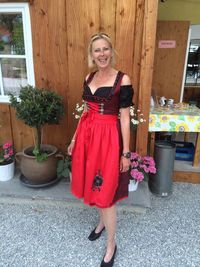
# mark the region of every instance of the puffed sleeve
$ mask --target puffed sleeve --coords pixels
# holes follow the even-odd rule
[[[133,97],[134,92],[133,89],[132,85],[123,85],[122,87],[121,85],[120,92],[120,108],[125,108],[133,105],[132,99]]]

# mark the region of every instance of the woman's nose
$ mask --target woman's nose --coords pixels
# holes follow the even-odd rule
[[[100,55],[104,55],[104,51],[103,48],[100,52]]]

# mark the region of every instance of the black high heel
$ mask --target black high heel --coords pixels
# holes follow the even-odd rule
[[[90,241],[94,241],[100,237],[105,228],[104,226],[103,228],[99,233],[95,233],[96,228],[92,231],[88,237],[88,238]]]
[[[105,254],[102,261],[100,267],[112,267],[113,266],[116,253],[117,249],[117,245],[115,245],[115,247],[113,255],[110,261],[109,262],[105,262],[104,260]]]

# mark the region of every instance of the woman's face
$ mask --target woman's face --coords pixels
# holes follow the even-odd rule
[[[108,67],[111,63],[112,52],[111,48],[109,44],[106,40],[102,39],[97,39],[99,40],[94,41],[92,45],[92,50],[91,54],[92,58],[95,62],[98,68],[104,68]]]

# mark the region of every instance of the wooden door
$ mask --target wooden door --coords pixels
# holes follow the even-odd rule
[[[155,92],[157,96],[164,96],[167,98],[173,98],[176,103],[180,101],[184,71],[185,60],[186,54],[188,35],[190,23],[189,21],[158,21],[157,26],[156,44],[155,53],[154,64],[153,81],[152,88]]]

